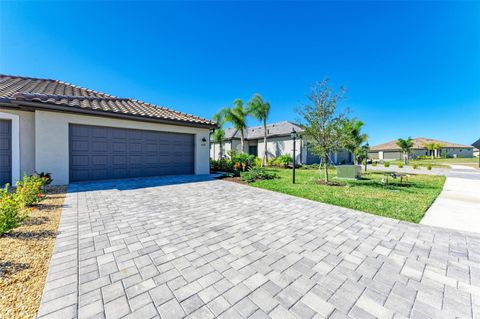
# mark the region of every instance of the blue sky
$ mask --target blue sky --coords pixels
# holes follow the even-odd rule
[[[131,97],[209,118],[220,108],[231,104],[235,98],[249,99],[253,93],[259,92],[273,105],[269,122],[299,119],[293,109],[302,105],[311,85],[316,81],[328,77],[334,86],[345,85],[348,89],[348,98],[343,105],[350,108],[353,115],[364,121],[371,145],[400,137],[421,136],[469,144],[480,137],[480,2],[189,2],[92,2],[82,3],[0,2],[0,73],[53,78],[123,97]]]

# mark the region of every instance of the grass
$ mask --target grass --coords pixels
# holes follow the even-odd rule
[[[315,182],[323,178],[323,173],[316,170],[297,169],[296,184],[292,184],[291,179],[292,170],[286,169],[271,169],[279,175],[280,179],[257,181],[249,185],[330,204],[336,205],[409,222],[419,223],[425,212],[442,190],[445,180],[444,176],[420,175],[410,175],[408,186],[401,186],[396,180],[392,183],[389,177],[389,186],[384,186],[381,181],[384,176],[382,172],[367,172],[361,180],[341,180],[346,186],[333,186],[319,185]],[[330,173],[333,180],[337,181],[335,170],[333,168]]]
[[[56,234],[66,190],[66,187],[48,187],[45,200],[35,205],[29,213],[29,217],[20,227],[16,228],[5,234],[0,236],[0,318],[34,318],[37,313],[44,286],[50,260],[55,241]]]
[[[449,164],[468,165],[477,164],[478,167],[478,160],[479,162],[478,156],[473,158],[446,158],[428,159],[414,160],[410,160],[408,165],[411,166],[414,164],[427,167],[430,163],[433,167],[442,168],[449,168]],[[403,160],[395,160],[389,162],[393,165],[397,165],[400,163],[404,163]]]

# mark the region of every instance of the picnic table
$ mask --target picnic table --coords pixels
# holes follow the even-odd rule
[[[384,172],[384,176],[386,177],[385,181],[385,185],[388,185],[389,183],[389,177],[393,179],[401,178],[400,179],[400,185],[403,185],[403,182],[408,183],[408,179],[409,175],[405,173],[393,172]]]

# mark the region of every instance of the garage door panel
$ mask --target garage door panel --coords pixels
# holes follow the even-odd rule
[[[89,149],[89,143],[88,141],[76,140],[71,143],[71,149],[74,151],[88,151]]]
[[[70,129],[70,175],[71,181],[150,176],[177,174],[194,174],[194,139],[192,134],[185,134],[114,128],[77,125],[71,124]]]
[[[73,137],[89,137],[89,131],[87,127],[81,126],[74,126],[70,127],[70,136]]]
[[[91,161],[90,165],[96,165],[94,166],[102,165],[106,167],[107,167],[109,161],[108,160],[108,156],[106,155],[93,155],[90,157]]]
[[[86,155],[74,155],[70,157],[71,165],[78,166],[86,166],[90,165],[90,157]]]

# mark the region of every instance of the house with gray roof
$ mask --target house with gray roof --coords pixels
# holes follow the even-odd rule
[[[289,154],[293,156],[293,141],[291,137],[292,130],[295,130],[298,134],[296,145],[296,162],[302,164],[316,164],[320,163],[320,158],[309,150],[307,141],[303,138],[301,134],[304,130],[301,125],[287,121],[273,123],[267,125],[267,154],[268,158],[274,158],[285,154]],[[240,140],[240,132],[232,128],[226,128],[224,140],[221,148],[219,143],[210,142],[210,158],[217,160],[223,157],[228,157],[231,150],[241,151]],[[257,126],[253,127],[249,127],[243,131],[245,139],[243,152],[260,157],[264,154],[264,130],[263,126]],[[351,163],[353,159],[352,153],[346,151],[342,151],[330,155],[330,163],[338,165]]]
[[[210,120],[130,98],[122,98],[77,86],[57,80],[5,75],[0,75],[0,185],[7,183],[13,184],[25,174],[29,175],[35,172],[51,172],[54,184],[66,184],[76,181],[184,174],[209,174],[209,151],[208,140],[210,132],[217,125]]]
[[[460,157],[469,158],[473,157],[473,146],[443,141],[435,139],[421,137],[413,138],[413,142],[412,153],[409,155],[414,159],[420,156],[432,156],[432,151],[428,150],[426,145],[434,142],[442,146],[437,152],[436,157]],[[369,151],[369,157],[373,159],[386,160],[390,160],[403,159],[403,154],[400,148],[397,144],[397,140],[394,140],[371,147]]]

